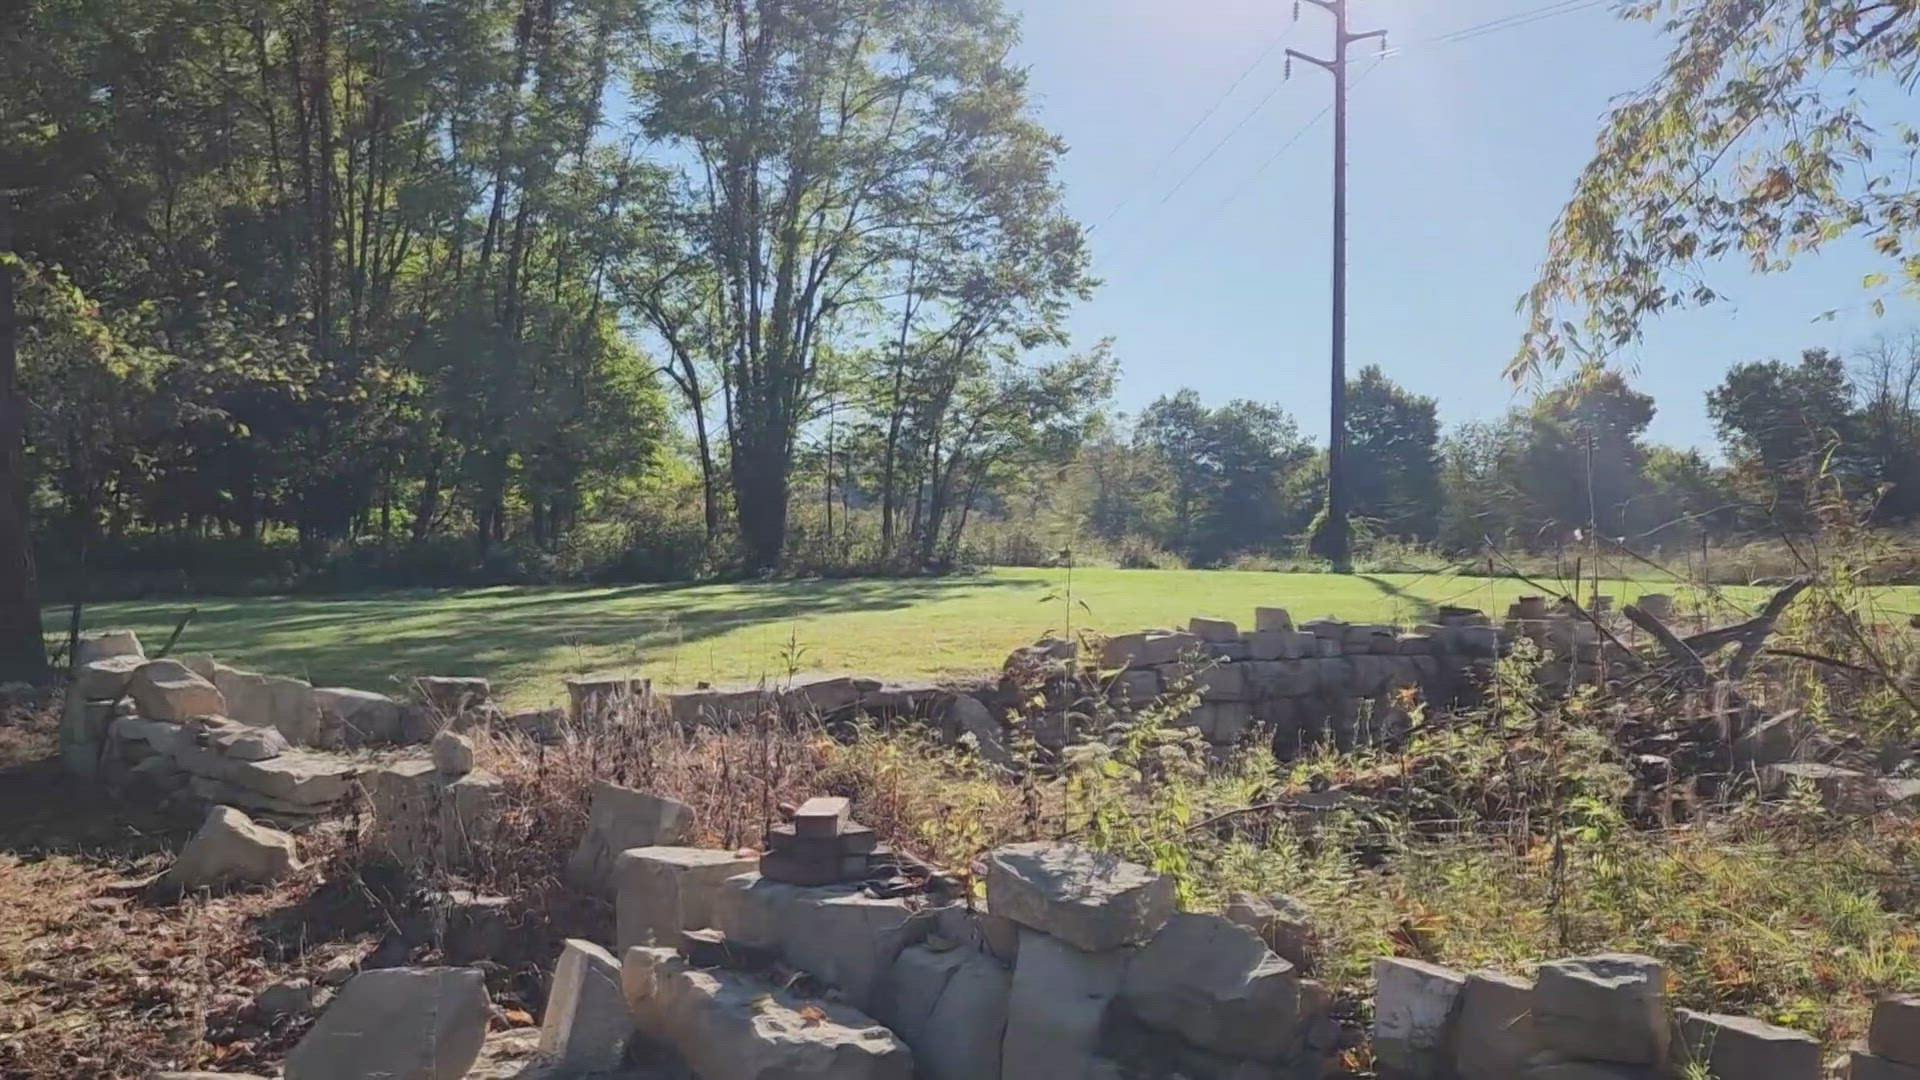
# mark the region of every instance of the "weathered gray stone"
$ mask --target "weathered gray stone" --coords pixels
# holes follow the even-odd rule
[[[463,776],[474,770],[474,746],[469,738],[451,730],[444,730],[436,734],[430,745],[430,755],[436,770],[444,776],[453,777]]]
[[[922,939],[932,928],[934,920],[903,898],[880,899],[869,897],[855,885],[801,886],[770,880],[757,873],[745,873],[723,880],[715,895],[711,923],[731,940],[747,947],[773,950],[793,967],[806,971],[835,987],[856,1007],[872,1010],[876,989],[901,949]]]
[[[69,696],[85,700],[114,699],[122,694],[137,671],[148,663],[140,654],[122,654],[104,657],[79,664],[75,667],[68,691]]]
[[[1302,971],[1314,967],[1314,936],[1309,913],[1298,901],[1286,896],[1260,897],[1244,892],[1236,892],[1229,895],[1223,914],[1229,921],[1253,931],[1272,952]]]
[[[447,719],[491,702],[491,688],[488,679],[475,677],[435,676],[420,676],[412,681],[415,699]]]
[[[216,664],[212,681],[226,703],[226,715],[250,725],[275,728],[294,745],[316,746],[322,744],[320,713],[312,685],[302,680],[239,670]]]
[[[584,940],[568,939],[557,963],[542,1022],[539,1050],[542,1057],[571,1071],[591,1072],[610,1071],[620,1066],[634,1024],[622,992],[620,964],[602,947]]]
[[[257,824],[236,808],[214,806],[193,838],[185,846],[167,873],[168,881],[185,889],[210,888],[233,884],[254,884],[274,882],[300,868],[292,836]]]
[[[1011,966],[1017,958],[1020,927],[1011,920],[991,913],[982,902],[975,901],[971,906],[964,903],[954,903],[935,909],[935,928],[930,937],[937,937],[956,946],[986,952],[1003,965]]]
[[[647,705],[651,699],[651,683],[648,679],[615,674],[578,676],[565,679],[564,684],[569,694],[569,717],[575,724],[596,719],[603,720],[626,711]]]
[[[1012,973],[983,952],[959,947],[937,952],[929,947],[917,946],[904,949],[895,960],[876,998],[875,1015],[912,1049],[919,1076],[932,1080],[996,1080],[1000,1075],[1001,1048],[1007,1022]]]
[[[1490,972],[1469,973],[1460,994],[1453,1047],[1454,1075],[1475,1080],[1521,1080],[1530,1061],[1543,1050],[1532,1024],[1532,986],[1526,979]]]
[[[1249,693],[1246,677],[1247,663],[1222,663],[1194,672],[1194,681],[1203,701],[1207,702],[1234,701],[1245,701]]]
[[[798,677],[779,695],[784,709],[792,715],[811,717],[827,717],[843,713],[860,705],[871,695],[881,693],[885,687],[881,680],[852,676]]]
[[[987,895],[995,913],[1054,936],[1084,951],[1096,952],[1149,941],[1174,911],[1174,887],[1172,879],[1118,858],[1070,843],[1035,842],[1002,847],[988,854]]]
[[[1375,982],[1375,1013],[1372,1041],[1375,1061],[1382,1075],[1422,1078],[1438,1075],[1450,1058],[1451,1039],[1456,1006],[1466,980],[1459,972],[1414,959],[1378,958],[1372,963]]]
[[[216,687],[177,661],[163,659],[148,662],[140,666],[126,684],[126,693],[137,705],[142,715],[150,719],[182,721],[204,716],[223,715],[227,712],[224,698]]]
[[[616,941],[620,951],[636,945],[674,945],[681,931],[713,926],[717,893],[726,879],[754,870],[757,861],[753,856],[741,857],[733,852],[674,846],[646,846],[621,851],[615,858],[612,876],[616,910]]]
[[[112,721],[113,704],[112,700],[90,701],[70,692],[64,701],[58,733],[58,745],[63,766],[69,774],[82,779],[93,779],[98,775],[104,746]]]
[[[1291,964],[1271,952],[1254,932],[1217,915],[1176,913],[1130,961],[1123,978],[1122,997],[1133,1014],[1149,1025],[1179,1035],[1189,1043],[1226,1056],[1272,1061],[1284,1056],[1293,1038],[1299,1003],[1298,980]]]
[[[487,850],[498,829],[504,783],[489,772],[476,771],[455,779],[440,774],[429,760],[413,760],[376,768],[362,777],[374,819],[368,834],[368,843],[408,868],[424,863],[443,866],[463,867],[473,865]]]
[[[191,774],[228,783],[284,803],[314,807],[330,805],[352,797],[360,763],[345,755],[295,748],[263,761],[242,761],[196,745],[184,736],[174,740],[170,751],[179,765]]]
[[[1735,739],[1732,750],[1734,765],[1741,767],[1761,767],[1795,760],[1814,731],[1814,725],[1796,710],[1789,710],[1758,723]]]
[[[1117,997],[1132,948],[1093,953],[1081,951],[1047,934],[1022,929],[1011,986],[1005,1037],[1002,1042],[1001,1069],[1002,1080],[1063,1080],[1087,1075],[1110,1003]]]
[[[1256,698],[1283,697],[1289,698],[1310,695],[1318,690],[1321,682],[1321,661],[1317,659],[1298,659],[1294,660],[1253,661],[1245,665],[1250,693]]]
[[[1920,1066],[1908,1065],[1867,1052],[1852,1051],[1848,1063],[1847,1080],[1920,1080]]]
[[[334,804],[309,804],[277,799],[249,788],[207,776],[195,775],[179,769],[193,795],[209,805],[226,805],[263,815],[271,819],[305,822],[314,820],[328,813]]]
[[[1920,995],[1892,995],[1877,1002],[1872,1016],[1868,1038],[1868,1048],[1872,1053],[1899,1063],[1920,1067]]]
[[[598,895],[609,895],[614,858],[627,849],[685,844],[692,837],[695,824],[692,807],[677,800],[602,781],[595,784],[590,794],[588,826],[565,868],[566,881],[576,889]]]
[[[287,740],[278,730],[271,727],[256,726],[223,717],[203,717],[184,723],[177,736],[192,741],[193,745],[205,748],[231,760],[246,762],[259,762],[275,759],[292,749]]]
[[[969,742],[982,761],[999,769],[1012,769],[1018,764],[1007,743],[1006,734],[988,706],[970,694],[955,694],[948,700],[939,718],[943,731],[950,731],[955,738]]]
[[[130,656],[144,658],[144,652],[136,634],[131,629],[107,629],[80,633],[69,665],[76,668],[95,661],[115,657]]]
[[[1106,639],[1102,646],[1101,665],[1105,670],[1131,667],[1149,667],[1182,662],[1202,645],[1201,640],[1193,634],[1180,632],[1149,631],[1135,634],[1120,635]]]
[[[672,949],[634,947],[621,958],[624,994],[641,1034],[671,1046],[701,1080],[910,1080],[914,1070],[913,1055],[901,1041],[866,1015],[850,1007],[825,1000],[804,1001],[784,989],[740,973],[722,969],[696,970]]]
[[[1872,811],[1878,804],[1877,786],[1872,777],[1857,771],[1837,766],[1812,762],[1784,762],[1766,766],[1760,770],[1760,786],[1765,794],[1781,797],[1797,786],[1807,785],[1813,788],[1823,806],[1830,810],[1846,813],[1863,813]]]
[[[344,746],[359,746],[394,742],[400,739],[402,705],[385,694],[350,688],[315,688],[313,696],[323,741],[329,742],[336,737]]]
[[[460,1080],[474,1064],[486,1035],[490,1007],[481,972],[474,968],[390,968],[366,971],[354,977],[285,1060],[284,1080]]]
[[[1212,643],[1225,643],[1237,640],[1240,636],[1237,625],[1230,620],[1197,616],[1189,619],[1188,632],[1203,642]]]
[[[1808,1034],[1744,1017],[1721,1015],[1682,1009],[1676,1010],[1672,1051],[1675,1074],[1685,1076],[1688,1066],[1703,1066],[1714,1080],[1820,1080],[1823,1070],[1820,1042]]]
[[[1185,718],[1185,722],[1199,729],[1203,738],[1215,746],[1233,746],[1252,728],[1254,720],[1253,706],[1246,702],[1223,702],[1205,703],[1197,707]]]
[[[1294,628],[1292,618],[1287,609],[1278,607],[1256,607],[1254,611],[1256,632],[1292,632]]]
[[[1605,954],[1596,956],[1560,960],[1543,964],[1537,969],[1533,997],[1534,1025],[1545,1047],[1574,1058],[1634,1065],[1656,1065],[1665,1061],[1670,1039],[1666,1002],[1666,977],[1663,965],[1651,958],[1627,954]]]

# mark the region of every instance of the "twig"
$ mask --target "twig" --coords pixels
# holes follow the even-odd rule
[[[1804,660],[1878,678],[1891,682],[1891,677],[1881,672],[1865,666],[1823,655],[1791,648],[1767,647],[1763,651],[1768,654]]]

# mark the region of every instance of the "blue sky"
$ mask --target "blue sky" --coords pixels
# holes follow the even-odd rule
[[[1243,396],[1282,403],[1316,439],[1326,435],[1331,123],[1324,118],[1277,158],[1272,155],[1330,101],[1326,74],[1302,64],[1283,85],[1281,48],[1326,55],[1332,19],[1309,3],[1293,25],[1291,0],[1007,0],[1024,20],[1021,52],[1042,119],[1072,146],[1062,170],[1071,210],[1093,229],[1094,270],[1106,283],[1069,321],[1079,346],[1112,335],[1123,369],[1118,405],[1131,413],[1160,394],[1191,385],[1209,402]],[[1500,372],[1519,339],[1514,302],[1530,283],[1550,225],[1587,156],[1609,98],[1651,78],[1664,49],[1650,26],[1618,22],[1602,4],[1448,44],[1421,40],[1543,6],[1549,0],[1354,0],[1353,28],[1387,27],[1397,51],[1357,84],[1351,97],[1348,370],[1378,362],[1398,382],[1439,399],[1446,422],[1497,417],[1517,399]],[[1661,408],[1651,433],[1659,441],[1710,448],[1715,441],[1702,399],[1730,364],[1822,345],[1844,350],[1908,325],[1899,311],[1877,320],[1865,307],[1860,277],[1877,266],[1858,244],[1838,246],[1782,275],[1758,277],[1731,265],[1711,278],[1734,302],[1649,322],[1643,346],[1623,359]],[[1171,159],[1166,153],[1280,31],[1289,35]],[[1356,74],[1372,66],[1372,45],[1355,45]],[[1219,140],[1251,113],[1251,118],[1215,152]]]

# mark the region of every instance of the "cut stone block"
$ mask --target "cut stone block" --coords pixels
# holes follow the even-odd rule
[[[148,662],[139,654],[121,654],[89,661],[76,666],[68,691],[69,696],[87,700],[114,699],[124,692],[135,673]]]
[[[814,797],[806,800],[795,812],[792,822],[796,836],[811,838],[831,838],[839,835],[850,817],[851,801],[843,797]]]
[[[315,688],[313,695],[323,742],[331,742],[336,735],[343,746],[356,746],[396,742],[400,739],[402,707],[399,702],[386,695],[357,688]]]
[[[1518,1080],[1525,1075],[1529,1061],[1543,1050],[1532,1024],[1532,986],[1526,979],[1490,972],[1469,973],[1461,990],[1453,1046],[1454,1075],[1482,1080]]]
[[[216,687],[176,660],[147,661],[126,683],[126,693],[135,703],[142,715],[150,719],[182,721],[204,716],[223,715],[227,712],[225,700]]]
[[[691,807],[677,800],[602,781],[595,784],[591,792],[587,829],[565,868],[566,881],[576,889],[602,896],[609,894],[611,869],[618,854],[628,849],[685,844],[694,835],[694,813]]]
[[[1058,938],[1085,951],[1096,952],[1151,940],[1174,911],[1174,884],[1171,878],[1113,856],[1070,843],[1035,842],[1002,847],[988,854],[987,895],[995,913]]]
[[[576,724],[589,719],[609,717],[622,711],[645,705],[651,701],[651,684],[649,679],[618,675],[568,677],[563,681],[569,696],[569,717]]]
[[[1868,1036],[1868,1048],[1872,1053],[1899,1063],[1920,1067],[1920,995],[1896,995],[1881,999],[1875,1006]]]
[[[460,1080],[475,1063],[485,1036],[491,1009],[481,972],[473,968],[389,968],[362,972],[347,983],[333,1003],[288,1056],[284,1068],[284,1080],[362,1080],[375,1077],[391,1080]]]
[[[1287,609],[1278,607],[1256,607],[1254,611],[1256,632],[1292,632],[1294,628],[1291,616]]]
[[[1670,1039],[1664,966],[1652,958],[1628,954],[1605,954],[1596,956],[1560,960],[1543,964],[1537,969],[1533,997],[1534,1026],[1546,1048],[1574,1058],[1632,1065],[1656,1065],[1665,1062]]]
[[[1132,667],[1149,667],[1184,662],[1189,654],[1199,649],[1202,641],[1193,634],[1178,632],[1146,632],[1134,634],[1120,635],[1106,639],[1102,647],[1101,664],[1106,670]]]
[[[324,745],[319,707],[312,686],[303,680],[244,671],[216,664],[212,681],[226,703],[226,715],[247,724],[274,728],[294,745],[317,746]]]
[[[475,758],[473,743],[467,737],[451,730],[445,730],[437,733],[430,745],[430,755],[436,770],[444,776],[457,777],[465,775],[473,770]]]
[[[1809,785],[1816,791],[1823,806],[1830,810],[1846,812],[1868,812],[1875,808],[1878,802],[1876,786],[1872,778],[1861,772],[1836,766],[1812,762],[1786,762],[1766,766],[1760,770],[1760,782],[1763,793],[1774,796],[1786,795],[1794,786]]]
[[[1682,1076],[1688,1066],[1703,1066],[1714,1080],[1820,1080],[1823,1073],[1821,1046],[1815,1038],[1800,1031],[1768,1024],[1754,1019],[1678,1009],[1675,1014],[1674,1071]]]
[[[1203,642],[1212,643],[1226,643],[1238,640],[1240,636],[1237,625],[1230,620],[1197,616],[1189,619],[1188,632]]]
[[[625,952],[622,965],[623,989],[640,1033],[672,1047],[701,1080],[911,1080],[914,1074],[914,1056],[899,1039],[864,1013],[829,1000],[806,1000],[763,980],[728,970],[696,970],[672,949],[636,947]]]
[[[185,889],[211,888],[234,884],[260,884],[276,881],[300,868],[293,836],[257,824],[236,808],[214,807],[167,872],[168,881]]]
[[[876,1016],[911,1048],[919,1075],[930,1080],[996,1080],[1001,1075],[1000,1056],[1007,1020],[1012,974],[984,952],[959,947],[937,952],[925,946],[904,948],[895,961],[876,1000]]]
[[[1002,1044],[1001,1071],[1002,1080],[1058,1080],[1085,1075],[1100,1041],[1101,1029],[1111,1003],[1118,995],[1132,949],[1118,949],[1095,953],[1084,952],[1044,933],[1022,929],[1011,986],[1006,1031]]]
[[[1373,1047],[1375,1062],[1383,1076],[1422,1078],[1439,1075],[1450,1058],[1450,1041],[1457,1002],[1466,982],[1464,975],[1444,967],[1412,959],[1378,958],[1372,963],[1375,982],[1375,1009]]]
[[[557,963],[542,1022],[539,1049],[542,1057],[569,1071],[606,1072],[620,1067],[634,1023],[623,995],[620,964],[604,948],[584,940],[568,939]]]
[[[616,857],[612,876],[616,905],[616,942],[621,950],[637,945],[673,945],[681,931],[714,926],[714,910],[717,894],[726,879],[754,870],[755,858],[741,857],[732,852],[673,846],[648,846],[625,850]]]
[[[351,798],[361,762],[347,756],[320,751],[295,748],[263,761],[246,761],[234,759],[195,745],[183,737],[175,740],[171,751],[177,763],[189,773],[244,788],[277,801],[306,807],[323,807]]]
[[[935,921],[903,898],[876,899],[853,886],[806,887],[770,880],[754,872],[723,880],[714,899],[713,926],[725,933],[729,941],[776,952],[791,966],[807,972],[838,989],[855,1007],[872,1010],[876,989],[902,949],[923,939]]]
[[[284,735],[272,727],[256,726],[222,717],[204,717],[184,723],[179,730],[179,737],[191,740],[193,744],[210,750],[232,760],[251,762],[260,762],[275,759],[292,749]]]
[[[942,730],[948,732],[957,740],[969,740],[982,761],[1001,769],[1013,769],[1017,762],[1007,743],[1005,730],[988,706],[972,695],[958,694],[952,697],[940,718]]]
[[[95,661],[114,657],[129,656],[144,658],[144,652],[136,633],[129,629],[109,629],[84,632],[79,635],[70,664],[76,668]]]
[[[438,773],[431,761],[417,760],[397,763],[370,771],[363,780],[374,817],[367,842],[409,868],[425,864],[459,867],[470,866],[487,851],[498,828],[504,783],[490,772],[476,771],[455,779]]]
[[[1123,980],[1122,997],[1133,1014],[1152,1027],[1177,1034],[1191,1044],[1230,1057],[1273,1061],[1285,1056],[1293,1039],[1299,1004],[1299,982],[1291,964],[1271,952],[1254,932],[1214,914],[1176,913],[1130,961]]]
[[[1271,951],[1297,968],[1306,971],[1313,966],[1313,934],[1310,915],[1298,901],[1286,896],[1266,898],[1243,892],[1230,894],[1223,914],[1229,921],[1253,931]]]
[[[445,676],[420,676],[413,681],[414,699],[444,717],[453,717],[491,702],[490,682],[486,678]]]
[[[1855,1051],[1850,1054],[1848,1066],[1847,1080],[1920,1080],[1920,1066],[1908,1065],[1866,1052]]]

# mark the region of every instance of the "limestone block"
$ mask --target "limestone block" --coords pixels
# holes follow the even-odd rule
[[[1820,1080],[1824,1072],[1820,1042],[1802,1032],[1744,1017],[1721,1015],[1678,1009],[1675,1014],[1673,1049],[1675,1072],[1683,1076],[1687,1066],[1703,1066],[1714,1080]]]
[[[1211,617],[1197,616],[1189,619],[1188,632],[1202,641],[1209,643],[1224,643],[1236,640],[1240,637],[1237,625],[1229,620]]]
[[[199,717],[226,714],[225,699],[216,687],[176,660],[147,661],[136,670],[126,684],[127,695],[132,698],[142,715],[150,719],[182,721]]]
[[[1452,1056],[1456,1075],[1481,1080],[1521,1080],[1529,1063],[1542,1049],[1532,1023],[1532,985],[1527,980],[1493,972],[1469,973],[1461,991]]]
[[[1204,702],[1243,701],[1248,698],[1248,689],[1245,675],[1247,665],[1243,662],[1218,664],[1195,671],[1194,680]]]
[[[196,745],[183,734],[172,741],[170,752],[178,765],[195,776],[216,780],[288,804],[307,807],[324,807],[352,797],[360,763],[349,756],[299,748],[285,751],[268,760],[242,761]]]
[[[1150,703],[1161,694],[1160,672],[1150,668],[1124,670],[1118,673],[1110,684],[1116,699],[1136,706]]]
[[[988,854],[987,895],[995,913],[1054,936],[1082,950],[1094,952],[1150,941],[1174,910],[1174,881],[1141,866],[1071,843],[1035,842],[1002,847]]]
[[[1920,1080],[1920,1066],[1908,1065],[1866,1052],[1854,1051],[1850,1054],[1847,1076],[1848,1080]]]
[[[684,844],[692,837],[695,823],[692,807],[680,801],[603,781],[596,783],[590,794],[588,827],[564,869],[567,883],[582,891],[606,896],[610,886],[609,876],[616,856],[627,849]]]
[[[314,746],[323,744],[319,706],[312,686],[303,680],[244,671],[216,664],[212,681],[226,702],[226,715],[251,725],[275,728],[293,744]]]
[[[1298,980],[1292,965],[1271,952],[1254,932],[1214,914],[1177,913],[1132,958],[1123,977],[1122,997],[1133,1014],[1152,1027],[1177,1034],[1191,1044],[1228,1056],[1274,1061],[1285,1055],[1294,1037],[1299,1001]]]
[[[260,762],[277,758],[291,749],[286,737],[273,727],[253,725],[223,717],[203,717],[182,724],[178,736],[230,759],[248,762]],[[150,721],[157,724],[165,721]]]
[[[1580,1059],[1635,1065],[1658,1065],[1666,1060],[1670,1037],[1666,1003],[1666,977],[1663,965],[1651,958],[1628,954],[1605,954],[1543,963],[1537,971],[1533,995],[1534,1026],[1546,1048]]]
[[[1246,664],[1246,675],[1251,693],[1255,698],[1274,697],[1303,697],[1314,693],[1319,689],[1322,661],[1318,659],[1296,659],[1298,660],[1251,661]]]
[[[1110,1003],[1117,997],[1132,949],[1085,952],[1047,934],[1023,928],[1012,980],[1005,1036],[1002,1043],[1001,1072],[1002,1080],[1063,1080],[1088,1076]]]
[[[469,738],[451,730],[444,730],[436,734],[430,745],[430,756],[436,770],[444,776],[457,777],[465,775],[474,769],[474,746]]]
[[[1868,1048],[1872,1053],[1899,1063],[1920,1067],[1920,995],[1894,995],[1878,1001],[1873,1012],[1868,1038]]]
[[[1258,630],[1248,636],[1249,655],[1252,660],[1270,660],[1297,659],[1308,655],[1316,646],[1316,639],[1311,635],[1288,629],[1275,630]]]
[[[587,675],[564,679],[569,699],[569,718],[577,724],[590,719],[605,719],[648,704],[651,699],[651,683],[649,679],[620,675]]]
[[[930,1080],[996,1080],[1001,1074],[1001,1049],[1007,1023],[1012,973],[984,952],[952,947],[940,952],[922,945],[905,948],[894,962],[876,999],[875,1016],[911,1048],[919,1075]]]
[[[1179,632],[1149,631],[1140,633],[1114,636],[1107,639],[1102,645],[1101,663],[1102,669],[1115,669],[1131,667],[1146,667],[1184,662],[1188,654],[1199,649],[1202,640],[1194,634]]]
[[[738,856],[733,852],[674,846],[646,846],[621,851],[615,858],[612,877],[616,911],[616,941],[621,951],[631,946],[652,944],[673,945],[681,931],[715,925],[715,903],[723,881],[755,869],[756,858]]]
[[[1008,744],[1005,729],[988,706],[971,694],[957,694],[952,696],[938,715],[942,730],[951,732],[953,738],[967,742],[983,762],[998,769],[1013,769],[1018,763]],[[1125,672],[1128,676],[1143,674],[1151,676],[1151,672]]]
[[[581,939],[567,939],[556,967],[542,1022],[539,1045],[540,1056],[570,1072],[609,1072],[620,1066],[634,1022],[623,995],[620,964],[604,948]]]
[[[401,704],[385,694],[349,688],[314,688],[313,696],[321,742],[329,744],[336,740],[346,746],[361,746],[399,741],[401,734]]]
[[[803,1000],[784,989],[748,975],[723,969],[697,970],[671,949],[634,947],[622,956],[623,991],[641,1034],[672,1047],[701,1080],[911,1080],[915,1060],[906,1045],[864,1013],[830,1000]]]
[[[84,632],[79,635],[70,661],[71,667],[78,668],[94,661],[115,657],[130,656],[144,659],[145,655],[137,635],[130,629],[110,629]]]
[[[1466,980],[1458,971],[1413,959],[1377,958],[1372,965],[1375,981],[1375,1014],[1372,1040],[1376,1064],[1383,1075],[1422,1078],[1438,1075],[1448,1060],[1457,1002]]]
[[[1256,632],[1292,632],[1294,628],[1291,616],[1287,609],[1278,607],[1256,607],[1254,611]]]
[[[209,888],[232,884],[261,884],[278,880],[301,867],[291,835],[256,824],[239,810],[223,806],[213,808],[167,872],[167,880],[185,889]]]
[[[75,667],[68,691],[69,696],[87,700],[112,699],[122,694],[135,673],[148,662],[140,654],[118,654],[99,658],[79,664]]]
[[[413,680],[414,699],[444,717],[453,717],[491,702],[491,689],[489,679],[476,677],[434,676],[420,676]]]
[[[712,924],[731,940],[748,947],[774,950],[791,966],[810,973],[838,989],[856,1008],[873,1009],[876,989],[902,949],[926,936],[935,920],[901,898],[877,899],[852,885],[801,886],[770,880],[754,872],[729,877],[718,886],[713,905]]]
[[[479,770],[457,778],[443,776],[430,761],[416,760],[397,763],[368,772],[363,779],[374,818],[367,842],[409,868],[424,863],[457,867],[470,866],[487,851],[499,826],[504,782],[490,773]]]
[[[1255,933],[1272,952],[1302,971],[1313,968],[1314,938],[1310,916],[1305,907],[1291,897],[1281,895],[1262,897],[1244,892],[1236,892],[1229,895],[1223,914],[1226,919]]]
[[[389,968],[362,972],[349,981],[332,1004],[285,1060],[284,1080],[361,1080],[375,1076],[387,1080],[460,1080],[474,1064],[486,1035],[490,1007],[481,972],[473,968]]]

